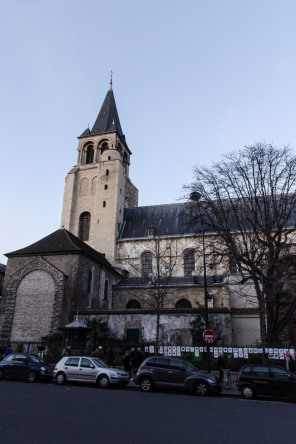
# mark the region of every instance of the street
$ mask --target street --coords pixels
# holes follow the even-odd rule
[[[249,401],[236,397],[215,397],[201,398],[189,394],[160,392],[143,393],[136,389],[112,389],[106,390],[80,385],[72,385],[58,386],[53,383],[45,384],[41,383],[31,384],[19,381],[0,381],[1,407],[0,430],[1,442],[6,444],[69,443],[73,444],[86,442],[143,444],[164,443],[170,444],[190,442],[207,443],[284,443],[293,439],[296,413],[296,402],[268,400],[255,400]]]

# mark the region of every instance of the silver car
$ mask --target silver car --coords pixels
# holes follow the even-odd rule
[[[108,367],[104,362],[97,358],[76,356],[70,356],[66,357],[63,357],[55,366],[53,374],[54,378],[58,384],[63,384],[68,381],[83,382],[87,382],[95,384],[101,388],[107,388],[109,385],[124,386],[129,383],[130,377],[126,371]]]

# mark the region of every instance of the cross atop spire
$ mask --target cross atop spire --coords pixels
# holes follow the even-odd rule
[[[112,90],[112,83],[113,85],[112,76],[113,72],[111,69],[111,76],[109,84],[110,86],[109,85],[109,90]]]

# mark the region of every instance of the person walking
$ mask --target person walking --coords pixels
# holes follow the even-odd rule
[[[223,353],[220,353],[218,357],[218,368],[220,376],[220,383],[223,383],[224,377],[223,379],[223,374],[224,370],[228,368],[225,356]]]
[[[113,352],[112,347],[109,347],[107,357],[107,364],[111,367],[115,367],[114,360],[115,362],[115,357]]]
[[[124,356],[122,360],[124,366],[124,370],[129,373],[131,379],[132,375],[131,373],[132,369],[130,353],[129,351],[126,351]]]
[[[138,369],[143,361],[144,360],[144,356],[140,347],[138,347],[136,352],[135,354],[134,361],[134,365],[133,370],[134,374],[137,373]]]

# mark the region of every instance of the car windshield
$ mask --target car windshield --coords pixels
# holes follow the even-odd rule
[[[104,368],[108,368],[108,365],[104,362],[97,358],[92,358],[93,361],[97,367]]]
[[[196,367],[191,363],[187,361],[184,361],[184,364],[188,370],[194,371],[198,371],[198,368]]]

